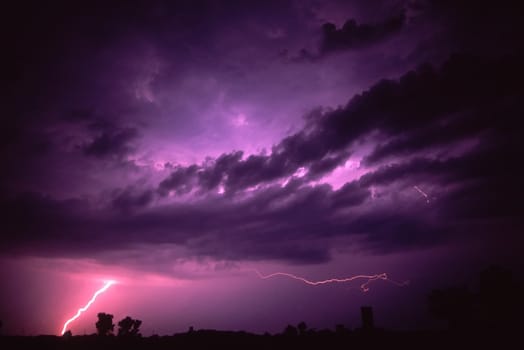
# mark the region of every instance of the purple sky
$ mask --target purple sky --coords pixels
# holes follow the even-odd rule
[[[241,329],[257,332],[279,332],[289,323],[307,322],[311,327],[358,326],[360,305],[374,305],[377,324],[392,328],[430,327],[425,301],[430,288],[474,282],[480,270],[495,262],[514,269],[520,262],[522,176],[523,54],[521,21],[511,2],[455,1],[278,1],[174,1],[72,2],[5,8],[2,26],[4,99],[0,137],[0,277],[0,316],[5,334],[57,334],[66,320],[108,279],[118,280],[91,308],[70,326],[74,334],[93,333],[97,311],[113,313],[116,321],[127,315],[143,320],[143,334],[169,334],[195,328]],[[387,272],[394,281],[412,281],[407,288],[376,280],[367,294],[358,290],[359,283],[313,286],[283,278],[261,280],[249,270],[255,268],[266,274],[284,270],[312,280]]]

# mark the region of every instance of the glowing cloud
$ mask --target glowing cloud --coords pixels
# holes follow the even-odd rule
[[[66,331],[68,325],[76,319],[92,305],[96,299],[98,295],[102,294],[104,292],[112,285],[116,283],[115,281],[109,280],[111,281],[106,281],[105,285],[103,287],[96,291],[92,297],[85,306],[79,309],[78,310],[76,314],[65,322],[61,331],[61,335],[63,335]]]
[[[408,285],[410,281],[399,282],[389,279],[388,275],[384,273],[372,275],[357,275],[349,277],[343,278],[332,278],[324,280],[314,281],[309,280],[303,277],[297,276],[289,273],[283,272],[276,272],[271,274],[265,275],[261,274],[258,270],[252,270],[262,279],[267,279],[272,278],[278,276],[282,276],[297,280],[309,285],[315,286],[333,283],[345,283],[354,281],[360,279],[367,280],[360,285],[360,289],[364,292],[369,291],[369,284],[372,282],[380,279],[381,280],[387,281],[401,287]]]

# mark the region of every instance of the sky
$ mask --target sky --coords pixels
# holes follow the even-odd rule
[[[431,289],[453,285],[473,286],[481,270],[494,263],[515,270],[521,261],[522,171],[523,29],[520,15],[512,1],[442,1],[420,0],[334,1],[78,1],[2,6],[2,121],[0,135],[0,311],[3,334],[59,334],[63,325],[108,280],[117,281],[68,327],[75,334],[94,334],[97,312],[112,313],[116,322],[127,315],[142,320],[143,335],[181,333],[190,327],[275,333],[301,321],[316,329],[360,325],[360,306],[372,305],[377,325],[388,328],[439,327],[428,317],[426,299]],[[263,275],[285,271],[312,281],[387,273],[390,280],[373,280],[364,293],[359,286],[367,279],[314,286],[280,275],[262,280],[256,271]]]

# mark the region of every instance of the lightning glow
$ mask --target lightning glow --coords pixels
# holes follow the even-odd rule
[[[430,203],[429,196],[417,186],[416,185],[412,187],[417,191],[423,196],[425,197],[427,203]]]
[[[409,281],[400,282],[390,279],[386,273],[377,274],[373,275],[357,275],[349,277],[341,278],[333,278],[322,280],[316,281],[312,281],[300,276],[294,275],[290,273],[282,272],[277,272],[266,275],[261,274],[258,270],[252,270],[262,279],[267,279],[279,276],[287,277],[293,279],[297,280],[309,285],[315,286],[333,283],[346,283],[361,279],[366,281],[360,285],[360,289],[364,292],[369,291],[369,284],[372,282],[380,279],[394,284],[400,287],[407,286],[409,283]]]
[[[85,306],[79,309],[78,310],[76,314],[65,322],[61,331],[61,335],[63,335],[66,331],[68,325],[75,320],[93,304],[97,297],[99,295],[106,291],[110,286],[116,283],[115,281],[109,280],[111,281],[106,281],[105,285],[103,287],[96,291],[92,297]]]

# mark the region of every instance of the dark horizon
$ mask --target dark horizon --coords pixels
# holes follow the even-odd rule
[[[479,290],[479,273],[493,264],[508,269],[519,284],[524,280],[522,265],[522,135],[524,59],[523,25],[516,1],[464,1],[402,0],[358,1],[149,1],[87,1],[5,5],[2,24],[5,99],[0,137],[0,278],[0,317],[3,334],[60,334],[65,324],[74,334],[92,333],[97,312],[111,313],[117,321],[128,315],[144,321],[142,335],[183,333],[188,327],[278,333],[288,324],[303,322],[319,330],[341,324],[353,329],[360,321],[360,306],[373,306],[376,325],[389,330],[437,329],[442,326],[427,311],[428,296],[435,289],[459,288],[455,292]],[[101,291],[84,312],[76,313]]]

